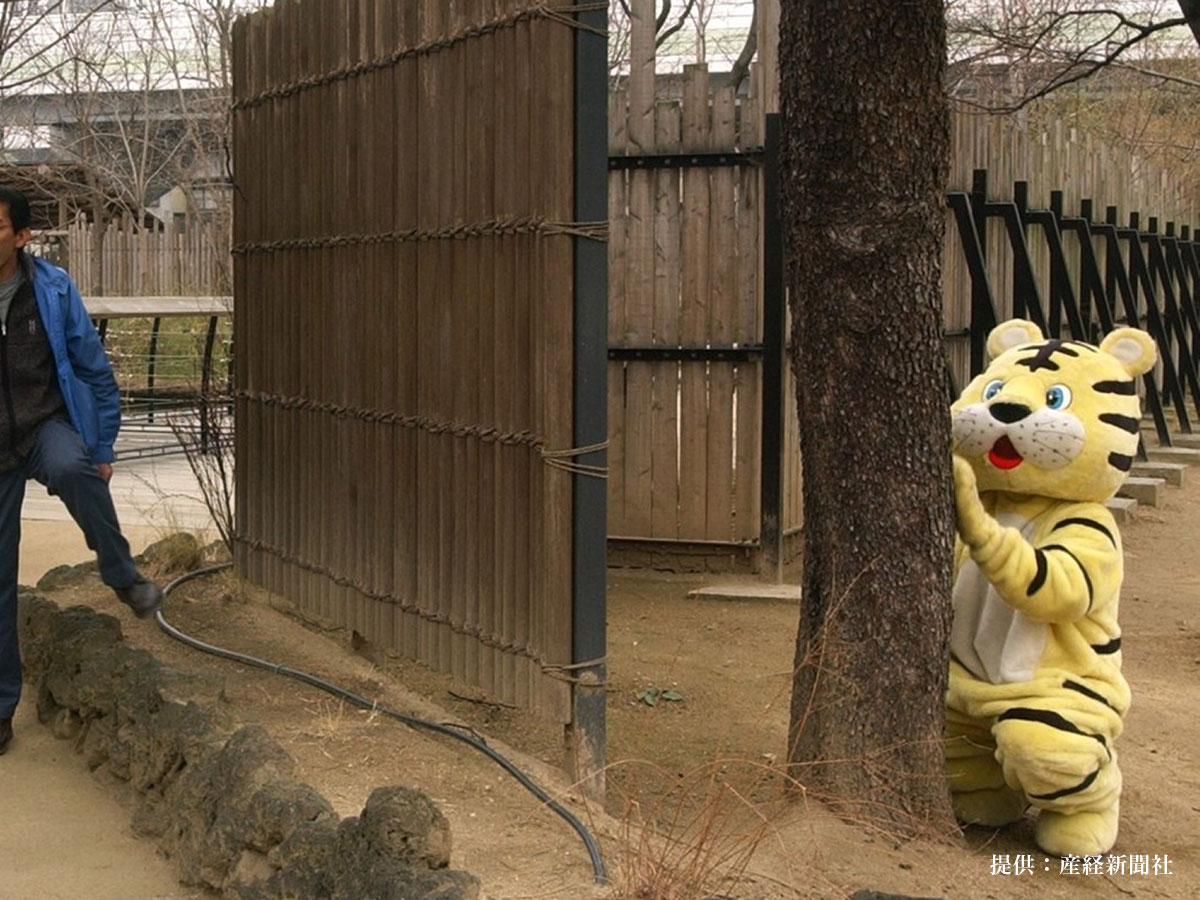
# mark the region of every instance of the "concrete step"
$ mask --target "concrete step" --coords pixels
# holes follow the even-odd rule
[[[1107,501],[1106,505],[1118,524],[1124,524],[1133,521],[1136,517],[1138,504],[1137,500],[1131,498],[1119,497],[1114,497]]]
[[[1179,433],[1171,432],[1171,438],[1172,446],[1190,449],[1195,449],[1200,450],[1200,433]]]
[[[1172,445],[1194,448],[1200,448],[1200,432],[1187,433],[1179,431],[1177,425],[1173,422],[1169,422],[1169,432]],[[1158,435],[1152,424],[1143,423],[1141,429],[1142,437],[1147,444],[1158,444]]]
[[[1154,462],[1169,462],[1190,465],[1200,465],[1200,450],[1177,446],[1167,447],[1160,447],[1147,445],[1146,449],[1148,458]]]
[[[1129,476],[1119,490],[1117,496],[1123,498],[1130,498],[1136,500],[1139,505],[1154,507],[1160,506],[1165,492],[1165,479],[1159,478],[1136,476]]]
[[[1184,480],[1184,474],[1188,468],[1187,464],[1175,462],[1146,462],[1134,461],[1130,473],[1130,477],[1156,478],[1161,479],[1171,486],[1176,487],[1182,487]]]
[[[710,585],[687,592],[689,599],[712,599],[732,601],[745,600],[766,600],[798,603],[801,596],[801,584],[775,584],[746,581]]]

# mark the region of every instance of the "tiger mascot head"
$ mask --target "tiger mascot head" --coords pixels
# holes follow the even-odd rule
[[[992,490],[1070,500],[1103,502],[1115,494],[1127,475],[1138,446],[1140,410],[1135,378],[1156,364],[1156,347],[1148,333],[1128,327],[1113,330],[1098,347],[1082,342],[1045,339],[1035,324],[1017,318],[994,327],[987,341],[990,365],[968,385],[951,409],[955,452],[971,463],[981,492]]]

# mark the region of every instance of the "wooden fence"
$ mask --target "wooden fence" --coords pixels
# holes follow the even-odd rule
[[[615,539],[747,544],[757,538],[759,526],[759,462],[760,354],[762,335],[760,304],[761,164],[689,165],[679,155],[762,151],[762,118],[753,99],[737,104],[731,86],[711,90],[705,66],[688,67],[680,100],[639,96],[638,88],[611,96],[610,152],[614,158],[664,156],[663,166],[615,169],[610,177],[610,388],[609,534]]]
[[[137,226],[128,216],[101,226],[80,216],[66,228],[67,266],[83,291],[92,296],[225,295],[231,288],[228,227],[224,223],[194,220],[150,228]]]
[[[785,326],[763,319],[763,114],[770,107],[757,95],[762,79],[752,79],[750,92],[736,96],[700,66],[688,67],[682,75],[654,75],[651,56],[638,57],[626,83],[610,99],[610,410],[609,533],[617,562],[678,567],[761,567],[760,461],[764,421],[762,348],[771,329]],[[1198,201],[1175,173],[1091,141],[1054,121],[1042,127],[1008,118],[955,113],[953,122],[951,191],[971,191],[978,169],[988,169],[989,200],[1012,199],[1015,183],[1023,181],[1031,207],[1045,209],[1059,202],[1065,215],[1078,215],[1088,199],[1096,217],[1115,207],[1123,224],[1133,212],[1179,226],[1200,224]],[[953,215],[948,208],[943,281],[948,353],[957,384],[968,378],[971,281]],[[793,378],[785,379],[781,524],[785,533],[796,533],[802,523],[802,487]],[[1001,318],[1012,314],[1013,256],[1003,223],[994,220],[986,228],[987,266]],[[1050,251],[1033,226],[1026,227],[1035,277],[1046,292],[1052,281]],[[1080,248],[1071,236],[1065,237],[1068,278],[1079,278]]]
[[[952,166],[949,191],[971,193],[981,172],[985,172],[987,201],[1008,202],[1023,191],[1030,209],[1047,210],[1058,203],[1057,216],[1078,217],[1087,212],[1093,222],[1103,222],[1112,207],[1120,225],[1128,225],[1131,215],[1136,215],[1144,228],[1153,216],[1164,231],[1167,225],[1195,227],[1200,224],[1200,202],[1183,176],[1127,151],[1111,148],[1063,125],[1062,121],[1023,123],[1012,118],[961,113],[953,116]],[[951,369],[959,385],[970,375],[968,329],[971,319],[971,282],[967,259],[953,214],[948,211],[946,247],[943,276],[944,305]],[[999,319],[1012,315],[1014,290],[1014,254],[1004,221],[994,216],[980,237],[986,257],[987,275],[993,289]],[[1051,252],[1043,228],[1032,226],[1024,229],[1035,279],[1045,295],[1054,278],[1051,268]],[[1075,233],[1067,233],[1062,240],[1067,273],[1078,291],[1082,249]],[[1098,241],[1095,249],[1103,272],[1107,251],[1106,242]]]
[[[577,29],[547,6],[509,0],[470,4],[478,19],[466,20],[462,3],[281,0],[272,11],[241,20],[235,34],[235,273],[237,356],[237,566],[247,578],[293,600],[304,613],[343,625],[372,642],[481,686],[492,696],[570,723],[572,716],[572,479],[570,460],[557,457],[573,446],[573,248],[589,226],[573,223],[573,55]]]

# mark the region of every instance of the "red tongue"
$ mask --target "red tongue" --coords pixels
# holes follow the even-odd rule
[[[996,467],[1003,470],[1013,469],[1024,460],[1006,435],[998,439],[988,454],[989,461]]]

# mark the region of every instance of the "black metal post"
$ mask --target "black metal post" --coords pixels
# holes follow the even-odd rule
[[[1025,215],[1027,207],[1028,183],[1019,181],[1013,184],[1013,202],[988,204],[988,214],[1003,217],[1013,254],[1013,296],[1012,300],[1013,316],[1020,318],[1026,318],[1038,326],[1045,336],[1050,334],[1049,324],[1043,309],[1041,296],[1033,270],[1027,243]]]
[[[780,203],[780,152],[781,114],[768,114],[766,118],[765,142],[766,156],[763,183],[763,273],[762,398],[760,483],[760,525],[761,573],[778,582],[782,577],[783,551],[783,448],[785,429],[785,387],[788,370],[784,356],[786,321],[784,242]]]
[[[998,324],[994,301],[986,268],[986,257],[973,211],[976,207],[973,197],[957,192],[947,195],[948,203],[954,214],[971,279],[971,309],[969,326],[970,358],[969,364],[972,377],[982,371],[986,364],[986,342],[988,334]]]
[[[607,547],[606,480],[578,472],[573,476],[572,549],[572,602],[573,721],[568,734],[574,778],[594,797],[603,797],[606,756],[606,560]],[[608,222],[607,187],[608,173],[606,12],[583,0],[576,0],[578,26],[575,30],[574,89],[574,148],[575,220],[579,222]],[[574,442],[576,447],[603,447],[607,439],[607,244],[591,237],[574,237]],[[607,452],[599,448],[580,456],[576,461],[588,467],[605,467]]]
[[[148,349],[147,382],[146,393],[148,413],[148,421],[153,423],[154,419],[155,374],[157,350],[161,324],[161,318],[154,317]]]
[[[211,388],[212,360],[218,323],[216,315],[209,318],[206,334],[204,353],[202,358],[201,385],[199,405],[200,421],[199,425],[200,453],[207,453],[209,449],[209,405]]]

